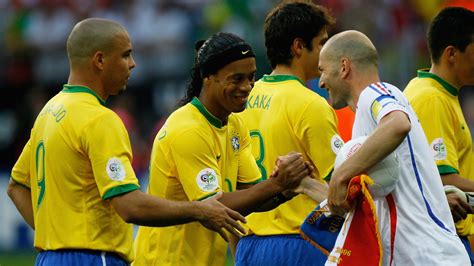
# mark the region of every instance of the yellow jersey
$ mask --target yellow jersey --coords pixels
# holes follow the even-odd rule
[[[472,147],[472,140],[469,128],[464,118],[458,97],[458,90],[453,86],[438,76],[425,70],[419,70],[417,77],[410,81],[404,92],[410,103],[416,113],[423,128],[439,171],[441,175],[445,174],[456,173],[463,177],[474,180],[474,159]],[[456,224],[458,234],[463,235],[470,235],[474,234],[474,230],[473,215],[468,215],[467,219],[461,221]]]
[[[30,137],[12,171],[11,177],[14,181],[31,189],[35,228],[34,247],[39,250],[76,249],[84,249],[115,252],[130,263],[133,259],[132,242],[132,225],[125,223],[112,207],[108,199],[140,188],[131,166],[132,156],[128,134],[120,118],[112,111],[104,106],[104,102],[91,90],[85,87],[65,85],[63,90],[50,100],[40,112],[31,131]]]
[[[246,108],[242,113],[238,114],[245,121],[245,125],[249,128],[252,141],[253,154],[262,173],[262,179],[268,178],[272,171],[277,157],[295,151],[302,153],[304,159],[310,162],[314,167],[314,177],[320,180],[328,176],[332,171],[336,154],[343,143],[337,132],[337,118],[334,111],[324,98],[305,87],[303,82],[293,76],[285,75],[266,75],[256,83],[249,97]],[[250,233],[259,235],[298,234],[300,226],[306,217],[315,207],[318,203],[314,201],[305,195],[299,195],[291,200],[270,211],[262,213],[252,213],[247,218],[247,224]]]
[[[152,151],[150,166],[150,183],[148,189],[150,195],[178,201],[188,201],[201,200],[211,196],[219,191],[230,192],[234,191],[238,183],[259,183],[261,175],[251,153],[250,139],[248,131],[243,125],[241,119],[232,114],[229,116],[227,125],[223,125],[221,121],[206,110],[198,99],[194,97],[192,101],[171,114],[155,138]],[[227,248],[227,243],[216,233],[207,229],[197,222],[160,228],[140,227],[135,242],[136,260],[133,265],[224,265]]]

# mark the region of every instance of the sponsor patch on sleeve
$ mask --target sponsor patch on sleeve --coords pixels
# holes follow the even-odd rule
[[[109,178],[115,181],[120,181],[124,180],[125,176],[125,170],[123,165],[119,158],[115,157],[113,157],[108,160],[106,167],[106,171]]]
[[[344,144],[344,142],[340,136],[338,135],[334,135],[331,140],[331,146],[332,150],[335,154],[339,154],[338,153],[340,149]]]
[[[218,188],[218,184],[219,184],[217,175],[215,171],[213,169],[209,168],[205,168],[198,173],[196,177],[196,182],[198,186],[202,191],[207,192],[211,192]]]
[[[432,141],[430,145],[435,160],[445,160],[447,157],[447,151],[443,138],[437,138]]]

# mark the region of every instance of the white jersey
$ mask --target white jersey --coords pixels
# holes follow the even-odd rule
[[[374,131],[382,118],[393,111],[401,111],[407,114],[411,122],[411,131],[395,151],[400,163],[401,176],[393,192],[384,198],[374,198],[376,206],[383,249],[383,265],[471,265],[466,250],[457,235],[454,224],[444,192],[442,183],[425,136],[417,117],[402,92],[394,86],[386,83],[374,83],[363,90],[359,97],[353,129],[353,138],[360,136],[368,136]]]

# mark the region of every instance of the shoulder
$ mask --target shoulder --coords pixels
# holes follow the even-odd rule
[[[403,93],[410,101],[410,102],[415,101],[423,101],[431,98],[435,98],[442,97],[443,93],[438,87],[438,84],[433,79],[427,78],[421,78],[415,77],[417,78],[412,79],[406,87]]]
[[[166,134],[166,138],[168,141],[183,140],[191,139],[196,140],[200,136],[208,136],[211,134],[209,126],[204,117],[191,105],[186,105],[181,107],[172,113],[167,119],[157,136],[158,139],[161,135]]]

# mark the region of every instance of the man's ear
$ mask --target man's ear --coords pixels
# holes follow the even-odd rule
[[[457,51],[457,49],[453,46],[450,45],[446,47],[443,52],[442,57],[445,57],[448,62],[452,64],[455,60],[455,56]]]
[[[350,73],[351,69],[351,63],[349,59],[347,58],[341,58],[340,63],[340,69],[341,77],[344,79],[348,77]]]
[[[211,82],[211,77],[209,76],[207,76],[203,78],[203,87],[209,87],[209,85],[210,85],[212,81]]]
[[[303,52],[304,48],[306,48],[306,45],[304,41],[300,38],[295,38],[290,48],[291,48],[291,51],[294,57],[297,58],[301,56]]]
[[[103,52],[99,51],[97,51],[94,55],[92,59],[93,61],[94,66],[101,70],[103,70],[105,65],[105,56]]]

